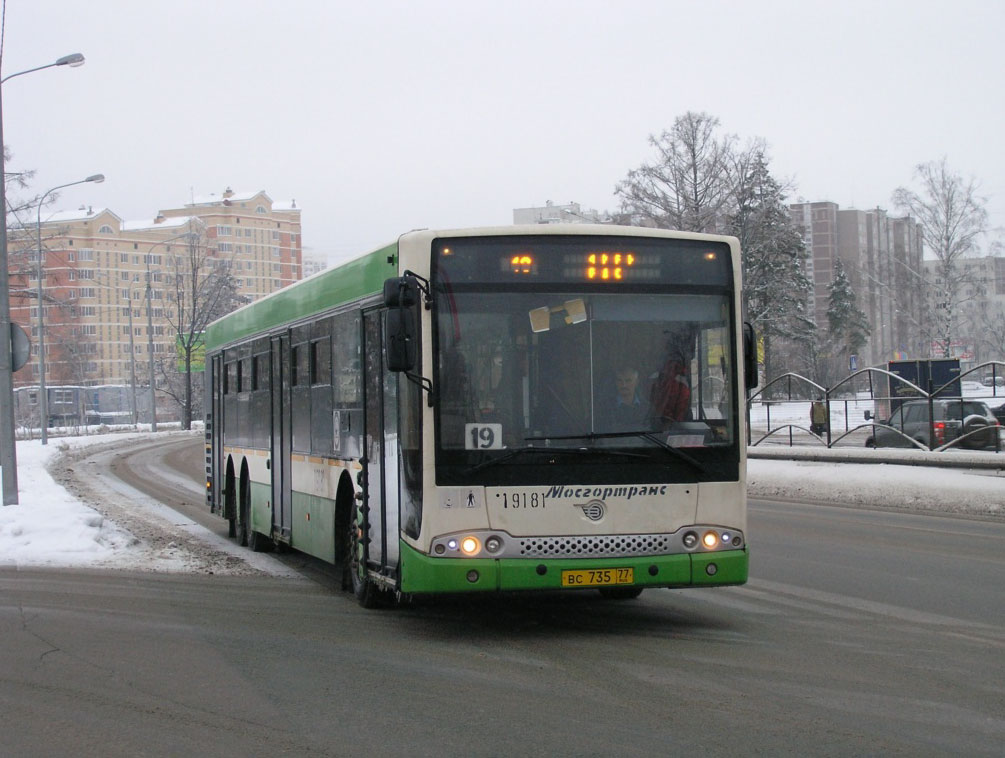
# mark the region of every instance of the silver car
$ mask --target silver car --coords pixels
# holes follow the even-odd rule
[[[934,399],[932,403],[932,417],[930,421],[928,400],[915,400],[904,402],[886,421],[875,420],[869,411],[864,412],[866,420],[874,420],[873,432],[865,441],[866,447],[917,447],[916,442],[932,450],[965,435],[957,446],[967,449],[995,448],[998,432],[998,421],[985,403],[972,400],[946,399]]]

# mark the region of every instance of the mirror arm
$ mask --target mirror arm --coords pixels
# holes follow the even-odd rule
[[[434,407],[433,388],[431,380],[420,375],[408,372],[404,372],[404,376],[411,382],[417,385],[427,392],[427,404],[430,408]]]
[[[432,303],[432,299],[429,280],[409,270],[405,270],[401,276],[411,276],[416,280],[418,289],[423,293],[423,301],[425,310],[431,310]]]

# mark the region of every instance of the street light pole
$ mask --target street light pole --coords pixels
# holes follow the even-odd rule
[[[131,398],[132,424],[135,429],[138,423],[138,413],[136,389],[136,381],[134,337],[132,299],[133,301],[131,283],[128,292],[128,317],[130,360]]]
[[[157,429],[154,358],[154,349],[152,315],[152,294],[151,285],[150,258],[155,245],[147,252],[146,273],[146,300],[148,339],[148,351],[151,413],[151,431],[156,433]]]
[[[2,505],[18,504],[18,492],[11,350],[10,332],[11,328],[9,290],[7,215],[5,191],[5,163],[3,154],[2,105],[2,95],[0,95],[0,470],[2,474]],[[78,66],[84,64],[84,56],[78,52],[59,59],[53,63],[15,73],[0,79],[0,85],[14,77],[54,66]]]
[[[38,204],[37,219],[37,292],[38,314],[38,355],[39,377],[39,401],[41,436],[41,445],[47,445],[48,412],[47,391],[45,379],[45,350],[44,317],[43,282],[45,273],[43,263],[43,249],[41,227],[41,210],[45,200],[50,194],[60,189],[88,182],[99,183],[104,182],[104,175],[96,174],[85,179],[57,186],[45,192],[41,197]]]

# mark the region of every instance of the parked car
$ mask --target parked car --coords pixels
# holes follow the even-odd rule
[[[992,413],[996,418],[1000,426],[1005,426],[1005,401],[1001,397],[989,399],[987,403],[990,408]]]
[[[996,441],[999,421],[984,402],[969,400],[935,399],[932,403],[933,425],[929,422],[929,400],[914,400],[905,402],[885,421],[876,420],[871,434],[865,441],[866,447],[914,447],[913,440],[929,448],[937,448],[969,432],[976,432],[960,442],[958,447],[969,449],[994,448]],[[873,420],[872,413],[865,411],[865,420]],[[930,439],[934,429],[934,440]]]

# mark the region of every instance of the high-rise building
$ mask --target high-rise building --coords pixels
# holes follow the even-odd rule
[[[851,209],[841,210],[833,201],[791,204],[790,211],[794,223],[803,230],[804,241],[811,254],[806,269],[813,283],[810,305],[818,331],[826,332],[828,328],[827,314],[830,288],[835,276],[835,263],[839,259],[857,297],[857,305],[866,315],[872,333],[858,360],[858,366],[880,365],[890,360],[928,358],[925,318],[925,284],[920,227],[911,217],[892,218],[882,209],[863,211]]]
[[[265,191],[236,193],[228,189],[220,195],[194,199],[182,207],[164,209],[147,221],[126,221],[111,210],[85,207],[68,212],[41,211],[42,288],[47,383],[81,385],[131,384],[134,376],[142,384],[147,378],[146,366],[151,347],[156,359],[173,357],[176,350],[176,326],[184,317],[178,293],[187,291],[189,261],[197,259],[207,270],[224,266],[232,275],[237,295],[253,301],[301,278],[301,213],[295,202],[274,202]],[[32,335],[32,361],[15,375],[15,385],[38,384],[38,237],[35,223],[10,230],[11,317]],[[148,334],[148,318],[153,330]]]
[[[307,278],[327,268],[328,264],[327,257],[320,255],[313,251],[305,249],[302,254],[302,278]]]
[[[964,370],[977,364],[1005,358],[1005,258],[993,256],[959,258],[956,262],[956,283],[952,307],[952,323],[948,330],[949,346],[944,329],[946,308],[951,305],[940,301],[947,297],[944,279],[944,267],[939,260],[928,260],[923,263],[931,285],[926,292],[929,312],[941,316],[933,327],[930,347],[933,357],[950,357],[959,359]]]
[[[513,223],[517,225],[528,224],[585,223],[608,224],[613,223],[610,214],[605,212],[599,212],[593,209],[582,209],[578,203],[573,202],[563,205],[557,205],[550,201],[546,201],[546,205],[538,207],[519,208],[513,210]]]

